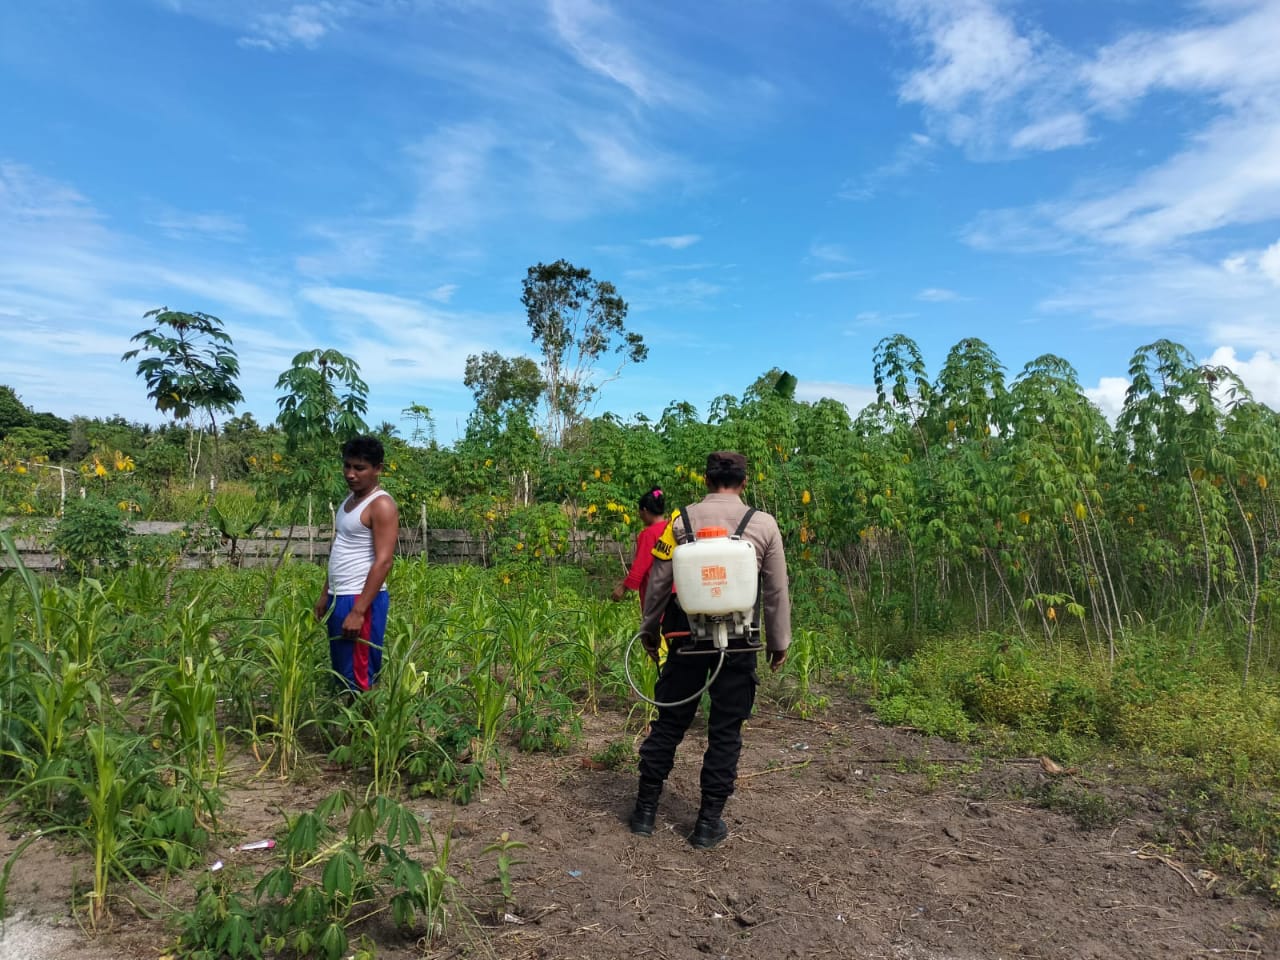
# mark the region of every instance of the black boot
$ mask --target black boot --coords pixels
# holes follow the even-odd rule
[[[690,845],[700,849],[710,849],[718,845],[728,837],[728,828],[721,816],[725,800],[717,798],[709,798],[704,796],[693,831],[689,838]]]
[[[655,828],[657,808],[663,785],[662,781],[641,777],[638,788],[635,806],[629,822],[630,830],[634,835],[651,836]]]

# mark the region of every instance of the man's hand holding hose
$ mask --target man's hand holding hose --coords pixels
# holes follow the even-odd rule
[[[655,665],[660,665],[660,646],[659,639],[653,634],[643,631],[640,635],[640,642],[643,648]]]

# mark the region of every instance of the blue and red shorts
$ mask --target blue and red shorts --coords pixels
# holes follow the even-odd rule
[[[373,684],[381,667],[383,648],[389,605],[389,593],[383,589],[377,595],[364,617],[359,638],[354,640],[343,637],[342,624],[359,595],[340,595],[335,598],[327,621],[332,669],[342,678],[348,689],[355,691],[368,691]]]

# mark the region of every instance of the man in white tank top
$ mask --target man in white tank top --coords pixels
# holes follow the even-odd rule
[[[327,578],[314,609],[317,620],[327,619],[332,667],[352,692],[366,691],[371,687],[380,668],[389,601],[385,580],[393,564],[398,534],[398,508],[389,494],[378,486],[384,458],[383,445],[377,438],[364,436],[351,439],[342,447],[343,475],[351,493],[337,510]]]

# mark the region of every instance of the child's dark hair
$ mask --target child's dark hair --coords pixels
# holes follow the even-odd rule
[[[370,436],[358,436],[348,440],[344,443],[341,451],[344,459],[358,459],[363,460],[375,467],[379,467],[383,465],[385,454],[383,444],[378,438]]]
[[[658,516],[665,516],[665,503],[663,491],[660,488],[654,487],[640,497],[638,501],[638,507]]]

